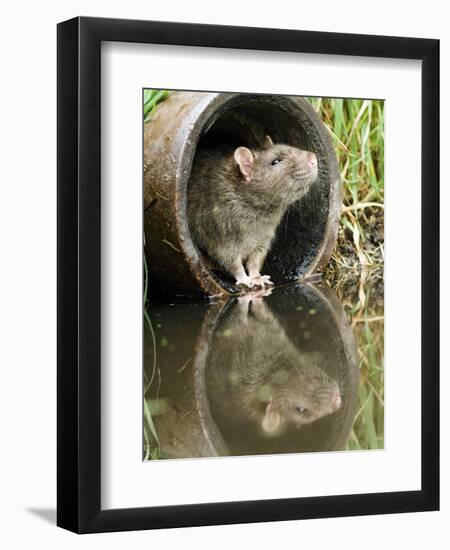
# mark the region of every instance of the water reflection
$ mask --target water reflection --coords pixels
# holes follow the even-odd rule
[[[151,307],[151,316],[154,335],[147,330],[145,350],[146,411],[152,429],[146,432],[146,439],[153,439],[151,457],[176,458],[336,450],[344,448],[352,427],[358,396],[358,372],[356,344],[341,304],[328,287],[300,284],[276,289],[268,296],[251,295],[211,304],[175,304]]]

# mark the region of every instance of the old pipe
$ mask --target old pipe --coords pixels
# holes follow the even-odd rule
[[[319,177],[309,193],[300,201],[292,206],[279,228],[275,240],[264,265],[264,273],[269,274],[276,285],[308,277],[321,268],[329,260],[336,240],[341,204],[341,189],[337,161],[327,129],[308,101],[298,97],[231,93],[173,92],[168,99],[161,103],[144,126],[144,213],[145,244],[150,284],[154,291],[154,298],[160,295],[185,296],[225,296],[239,291],[225,274],[212,270],[191,238],[186,213],[187,190],[191,170],[197,150],[211,140],[226,139],[233,144],[251,146],[268,133],[275,142],[283,143],[314,151],[318,157]]]

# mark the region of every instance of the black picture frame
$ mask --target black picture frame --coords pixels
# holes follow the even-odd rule
[[[427,39],[176,23],[78,17],[58,24],[58,104],[57,108],[58,178],[58,300],[57,323],[58,337],[57,414],[57,525],[78,533],[84,533],[330,517],[438,510],[439,506],[439,40]],[[343,55],[422,60],[422,109],[421,118],[422,140],[422,204],[421,381],[422,385],[421,468],[422,490],[414,491],[216,503],[105,510],[101,510],[101,449],[100,397],[101,389],[101,324],[100,143],[101,112],[100,73],[100,50],[102,41],[129,42]]]

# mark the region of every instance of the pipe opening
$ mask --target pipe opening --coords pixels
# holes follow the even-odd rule
[[[275,285],[295,280],[307,273],[318,254],[324,238],[330,208],[329,153],[317,132],[317,122],[309,118],[309,113],[301,108],[305,106],[296,98],[289,98],[277,96],[253,96],[239,95],[230,101],[222,105],[210,118],[206,123],[197,145],[193,162],[194,166],[200,151],[227,147],[231,151],[240,146],[251,148],[260,148],[266,135],[270,136],[274,143],[282,143],[316,153],[319,167],[319,176],[307,194],[289,208],[278,227],[276,235],[261,272],[270,276]],[[237,291],[232,276],[209,260],[204,252],[195,243],[202,262],[220,285],[230,292]]]

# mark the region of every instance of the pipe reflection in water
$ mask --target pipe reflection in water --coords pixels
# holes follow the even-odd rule
[[[268,295],[252,294],[212,304],[181,304],[151,307],[151,316],[155,337],[147,334],[145,350],[146,414],[151,417],[152,430],[147,430],[146,439],[151,449],[147,456],[173,458],[338,450],[344,448],[351,429],[356,410],[358,386],[358,372],[356,344],[340,303],[329,288],[307,284],[299,284],[276,289]]]

